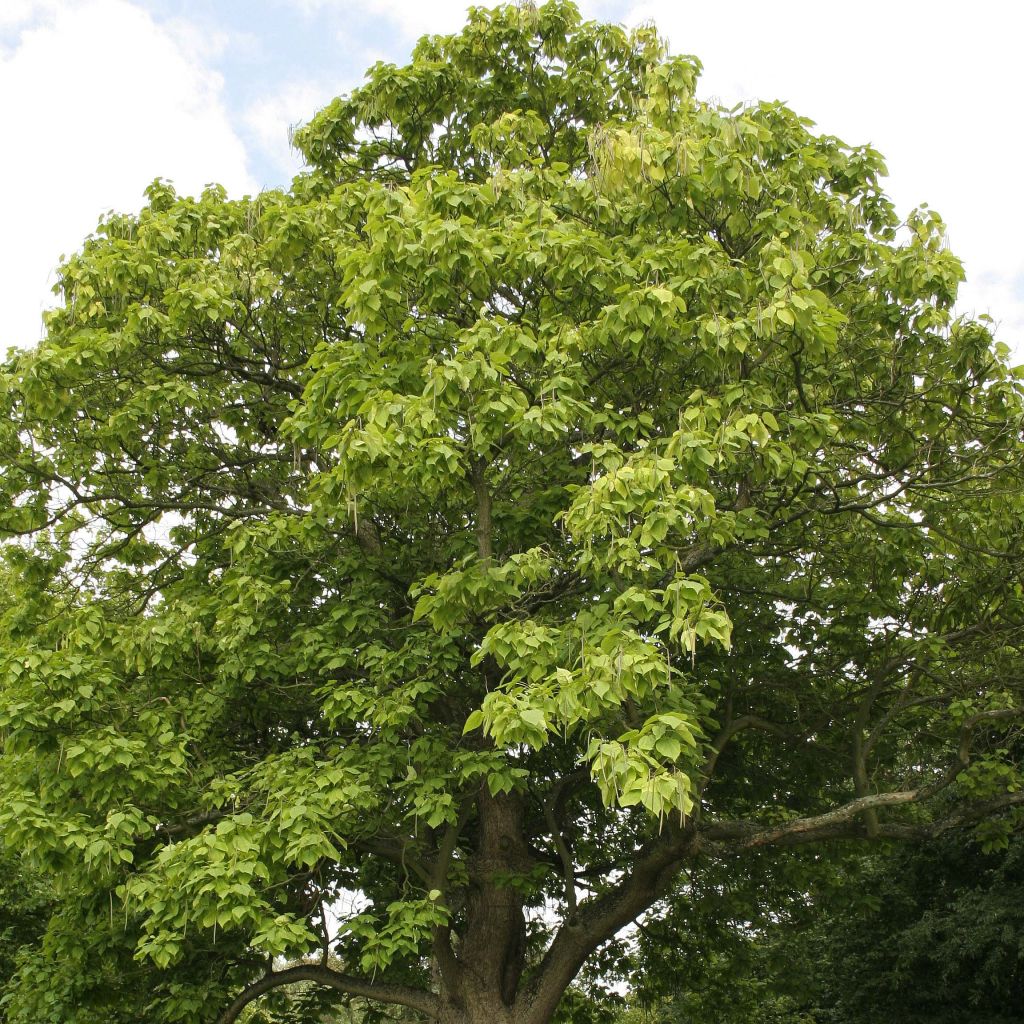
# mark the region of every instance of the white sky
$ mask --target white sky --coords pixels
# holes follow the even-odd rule
[[[5,244],[0,251],[0,348],[37,341],[59,256],[75,249],[106,209],[137,210],[145,184],[160,175],[190,193],[218,180],[234,195],[286,183],[296,166],[287,146],[287,128],[360,80],[367,65],[380,58],[402,63],[419,33],[458,29],[467,6],[457,0],[292,0],[219,0],[0,0],[0,133],[7,156],[0,163]],[[969,5],[915,0],[861,0],[856,4],[737,0],[725,5],[658,0],[591,0],[582,4],[585,14],[623,22],[654,21],[676,52],[695,53],[706,65],[701,94],[726,101],[779,98],[850,143],[870,141],[885,154],[891,175],[887,188],[903,213],[924,200],[944,214],[952,248],[966,263],[968,279],[959,308],[994,316],[1000,337],[1024,356],[1024,204],[1018,177],[1024,156],[1018,109],[1022,94],[1018,53],[1024,25],[1015,3],[979,0]]]

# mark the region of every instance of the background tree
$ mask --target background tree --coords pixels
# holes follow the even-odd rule
[[[1024,847],[1018,833],[1004,849],[983,851],[975,844],[943,838],[923,846],[898,850],[890,857],[869,857],[845,894],[806,937],[822,952],[813,969],[823,1020],[857,1024],[891,1014],[912,1024],[952,1024],[967,1019],[983,1024],[1016,1024],[1024,1019]]]
[[[475,10],[460,35],[421,40],[407,68],[376,65],[362,88],[324,109],[295,138],[310,165],[289,191],[233,201],[213,187],[194,200],[155,182],[139,216],[111,216],[63,267],[45,342],[8,362],[2,384],[7,588],[2,601],[0,821],[6,839],[61,888],[39,955],[22,965],[7,1011],[13,1021],[231,1021],[263,994],[301,981],[448,1022],[546,1024],[581,967],[680,880],[736,869],[755,851],[842,838],[922,839],[975,820],[1008,831],[1023,797],[1010,741],[1020,713],[1022,390],[984,324],[950,318],[961,268],[927,209],[902,222],[879,187],[879,154],[818,135],[778,103],[728,111],[695,100],[696,60],[668,57],[654,32],[582,22],[571,4]]]
[[[5,1021],[4,995],[15,971],[19,957],[39,943],[46,926],[53,900],[53,893],[44,881],[25,869],[17,857],[4,852],[0,856],[0,1021]]]
[[[827,858],[790,850],[754,862],[755,870],[719,878],[708,872],[692,892],[681,889],[665,902],[661,916],[633,936],[630,987],[614,1006],[594,1008],[618,1020],[694,1024],[712,1020],[725,1024],[798,1024],[862,1024],[879,1019],[948,1024],[1017,1024],[1022,1018],[1022,859],[1019,833],[1003,847],[986,849],[961,834],[948,833],[935,840],[911,846],[833,849]]]

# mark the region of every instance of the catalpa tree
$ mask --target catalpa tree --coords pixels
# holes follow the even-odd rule
[[[582,22],[572,4],[475,10],[460,35],[423,38],[407,66],[375,65],[362,88],[324,108],[295,138],[309,165],[288,190],[232,201],[214,187],[194,200],[156,182],[139,216],[111,215],[63,267],[44,342],[8,360],[2,380],[3,561],[0,814],[5,842],[54,885],[57,907],[40,946],[24,954],[5,1001],[10,1022],[236,1021],[264,994],[304,981],[339,1003],[360,996],[449,1024],[545,1024],[588,959],[629,923],[670,904],[673,887],[761,850],[841,839],[916,839],[972,824],[998,845],[1024,800],[1013,752],[1021,708],[1023,388],[985,325],[950,314],[961,272],[936,215],[922,208],[902,222],[879,186],[880,155],[821,135],[779,103],[728,110],[694,99],[697,60],[668,56],[654,31]]]

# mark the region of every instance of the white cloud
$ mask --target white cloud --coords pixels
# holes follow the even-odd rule
[[[7,0],[0,8],[0,30],[5,30],[22,24],[30,20],[43,8],[50,10],[54,9],[57,0],[30,0]]]
[[[0,352],[9,344],[28,345],[39,339],[41,310],[53,302],[49,289],[59,255],[76,249],[103,211],[138,209],[144,188],[155,176],[170,178],[181,192],[195,192],[211,181],[220,181],[234,194],[253,190],[244,148],[230,123],[222,101],[222,81],[200,63],[195,47],[183,46],[181,31],[169,31],[128,0],[65,0],[20,6],[21,35],[0,59],[0,138],[5,140],[6,158],[0,166],[0,192],[5,198],[5,244],[0,255],[0,287],[4,299],[0,316]]]
[[[238,45],[238,37],[214,26],[207,22],[199,23],[180,16],[161,21],[160,27],[165,31],[187,59],[196,64],[205,64],[221,56],[230,46]]]
[[[242,115],[248,141],[260,151],[267,162],[277,170],[282,181],[288,180],[302,168],[301,156],[291,147],[289,140],[291,130],[307,121],[338,94],[338,90],[312,81],[295,81],[251,103]]]
[[[461,0],[432,0],[428,3],[411,0],[369,0],[366,6],[391,20],[401,31],[402,36],[417,38],[425,34],[439,34],[456,32],[464,25],[469,5]]]
[[[966,312],[989,312],[1000,325],[998,335],[1024,356],[1024,211],[1017,171],[1024,163],[1024,137],[1019,130],[1019,42],[1023,25],[1015,4],[977,0],[966,9],[961,3],[864,0],[853,6],[793,0],[783,5],[754,0],[733,0],[727,8],[665,0],[643,0],[630,9],[629,23],[652,19],[675,52],[695,53],[705,65],[701,94],[730,102],[756,98],[785,100],[797,113],[814,118],[821,129],[852,143],[870,142],[885,155],[890,175],[886,188],[903,214],[922,201],[937,209],[946,220],[951,248],[964,261],[969,279],[961,292],[960,308]]]
[[[359,7],[360,17],[368,21],[374,18],[387,20],[394,34],[405,41],[413,41],[426,34],[447,34],[459,31],[467,19],[467,12],[471,6],[496,7],[501,0],[429,0],[363,0]],[[624,5],[616,0],[575,0],[585,18],[614,21]],[[346,12],[352,8],[347,0],[297,0],[298,6],[307,13],[317,13],[327,10]],[[539,5],[544,0],[535,0]]]
[[[492,6],[488,3],[478,4],[456,0],[365,0],[358,7],[359,19],[365,23],[384,18],[388,21],[392,41],[396,37],[408,40],[414,40],[425,34],[439,34],[455,32],[465,23],[469,6]],[[298,6],[305,14],[318,14],[325,11],[338,12],[351,18],[352,10],[348,0],[296,0]]]

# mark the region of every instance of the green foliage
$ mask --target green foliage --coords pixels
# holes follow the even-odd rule
[[[746,860],[741,866],[721,863],[688,873],[682,884],[658,907],[631,942],[623,974],[630,1015],[638,1023],[704,1024],[712,1020],[726,1024],[808,1024],[815,1023],[821,974],[816,973],[820,941],[834,922],[831,903],[848,886],[856,892],[855,869],[844,850],[816,849],[813,858],[803,854],[769,852]]]
[[[958,838],[872,860],[855,876],[847,897],[831,908],[830,921],[816,929],[822,955],[815,973],[827,1019],[849,1024],[878,1020],[880,1014],[895,1016],[911,1024],[950,1024],[967,1019],[983,1024],[1015,1024],[1024,1019],[1024,945],[1024,844],[1018,834],[1003,852],[983,853],[976,845],[964,843]]]
[[[461,34],[422,39],[406,67],[376,64],[362,87],[319,112],[295,137],[309,165],[288,191],[232,200],[215,186],[192,198],[157,180],[138,216],[110,215],[59,272],[59,299],[39,348],[12,356],[1,374],[0,823],[5,842],[56,886],[61,907],[12,989],[11,1021],[208,1020],[272,960],[336,957],[359,976],[428,987],[441,936],[470,959],[501,951],[472,937],[490,899],[525,933],[505,950],[515,971],[541,970],[556,919],[576,914],[576,878],[599,901],[660,837],[704,835],[707,850],[877,792],[946,789],[988,818],[1020,792],[1020,766],[1009,735],[1021,706],[1022,387],[984,325],[950,315],[962,270],[933,211],[918,209],[902,222],[880,188],[881,156],[823,135],[778,102],[727,110],[694,99],[697,60],[667,56],[655,32],[583,22],[569,2],[474,11]],[[912,830],[929,819],[916,800],[880,823]],[[329,907],[355,891],[364,903],[331,935]],[[503,813],[512,823],[496,867],[486,822]]]
[[[987,853],[961,836],[946,837],[920,847],[880,850],[867,855],[837,851],[828,866],[790,857],[763,865],[766,870],[742,878],[732,875],[728,888],[712,886],[688,894],[685,907],[675,903],[634,951],[633,989],[626,997],[634,1015],[666,1024],[700,1024],[711,1019],[727,1024],[760,1024],[771,1021],[812,1024],[863,1024],[884,1019],[922,1024],[955,1024],[967,1020],[988,1024],[1016,1024],[1023,1019],[1024,972],[1021,967],[1022,845],[1018,834],[1003,852]],[[666,959],[666,933],[684,917],[688,926]]]
[[[38,944],[45,930],[53,905],[53,892],[43,879],[22,867],[17,858],[4,853],[0,858],[0,1021],[5,1021],[4,994],[13,976],[19,958],[28,955]]]

